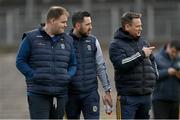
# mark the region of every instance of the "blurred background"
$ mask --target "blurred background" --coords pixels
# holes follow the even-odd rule
[[[120,24],[120,18],[123,13],[127,11],[133,11],[142,13],[143,31],[142,35],[148,40],[151,44],[156,46],[156,50],[161,46],[168,40],[175,39],[179,39],[180,37],[179,31],[180,31],[180,0],[0,0],[0,119],[9,119],[13,118],[18,119],[24,119],[29,118],[28,109],[26,98],[26,88],[24,78],[17,70],[15,66],[15,60],[16,54],[23,32],[28,31],[37,27],[39,23],[44,22],[46,13],[49,7],[53,5],[59,5],[67,8],[71,15],[74,11],[82,10],[86,10],[90,12],[92,16],[93,24],[93,33],[99,40],[103,49],[104,56],[107,64],[108,72],[112,87],[113,87],[113,99],[115,104],[116,96],[116,92],[114,86],[113,73],[113,69],[112,65],[109,60],[108,51],[108,46],[112,38],[114,32],[119,28]],[[102,109],[101,110],[101,118],[115,118],[115,107],[113,110],[114,113],[110,116],[105,115],[103,105],[101,105]],[[66,30],[67,33],[72,27],[70,19],[68,22],[68,27]],[[101,85],[99,91],[103,94]]]

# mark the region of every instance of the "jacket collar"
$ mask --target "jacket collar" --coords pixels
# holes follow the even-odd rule
[[[52,39],[45,31],[43,28],[45,25],[44,23],[41,23],[38,29],[39,29],[39,30],[41,34],[45,39],[45,40],[49,40]],[[60,37],[63,37],[63,33],[60,34],[54,35],[58,37],[56,38],[57,40],[56,41],[57,43],[60,39]]]
[[[82,37],[84,36],[80,37],[76,36],[73,32],[74,29],[71,29],[69,33],[69,36],[70,34],[73,38],[77,40],[82,38],[83,39],[88,38],[88,36],[86,37]]]
[[[120,28],[115,32],[114,37],[114,39],[129,40],[130,41],[138,41],[140,37],[136,38],[134,38],[126,31],[125,31],[121,28]]]

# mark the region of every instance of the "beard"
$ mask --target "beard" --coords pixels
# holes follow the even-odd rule
[[[86,32],[81,28],[79,32],[79,34],[83,37],[88,37],[90,33],[90,29]]]
[[[88,34],[86,33],[82,33],[81,31],[80,35],[83,37],[88,37]]]

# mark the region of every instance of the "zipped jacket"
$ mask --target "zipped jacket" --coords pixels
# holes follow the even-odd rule
[[[70,78],[75,74],[76,70],[76,59],[73,47],[73,42],[71,37],[65,33],[61,34],[55,36],[55,42],[53,42],[52,38],[41,28],[39,28],[26,33],[24,33],[22,43],[17,55],[16,61],[16,65],[19,70],[24,74],[26,78],[27,88],[27,92],[35,94],[59,95],[63,95],[67,94],[69,82],[70,82]]]
[[[142,38],[133,39],[128,33],[124,31],[120,28],[116,32],[114,36],[114,40],[111,42],[109,50],[110,58],[110,59],[113,64],[115,71],[115,83],[118,95],[125,95],[129,96],[138,95],[142,95],[151,94],[152,92],[158,75],[153,55],[149,57],[145,57],[145,54],[143,50],[142,51],[143,47],[147,47],[150,45]]]

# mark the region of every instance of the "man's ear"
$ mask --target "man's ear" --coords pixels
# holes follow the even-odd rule
[[[51,20],[50,18],[50,23],[53,24],[54,24],[55,20],[53,17]]]
[[[129,31],[130,27],[129,23],[128,25],[127,23],[125,26],[125,31]]]
[[[79,29],[81,25],[80,23],[76,23],[75,26],[78,30]]]

